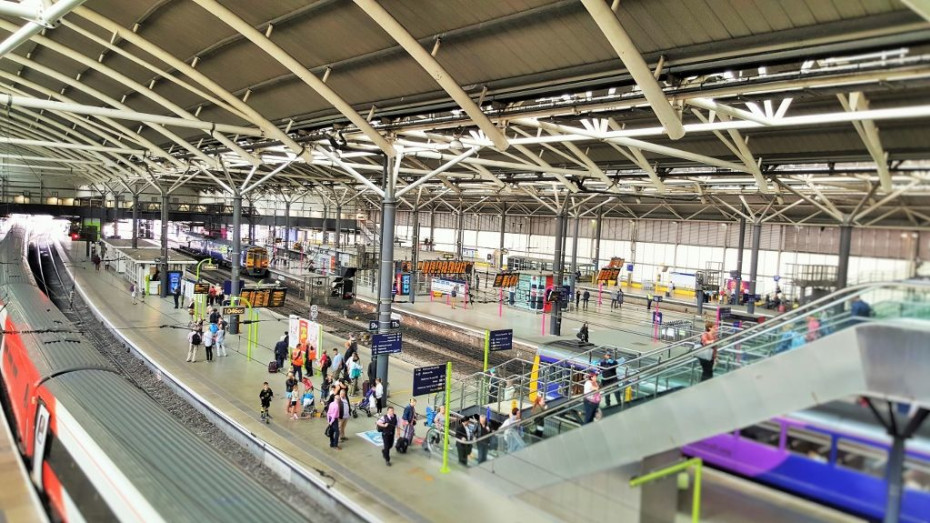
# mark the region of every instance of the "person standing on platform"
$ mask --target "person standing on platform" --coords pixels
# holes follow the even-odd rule
[[[581,293],[580,289],[576,289],[575,294],[575,310],[578,311],[579,309],[581,298]]]
[[[180,282],[174,289],[172,293],[174,301],[174,307],[175,309],[179,309],[179,305],[181,293],[181,291]]]
[[[357,340],[355,334],[350,334],[348,339],[346,343],[346,349],[344,357],[345,357],[346,361],[350,361],[355,353],[356,355],[358,351],[358,345]]]
[[[216,290],[215,286],[211,285],[209,288],[208,292],[207,301],[207,305],[212,307],[215,303]]]
[[[388,407],[387,412],[384,416],[380,417],[376,423],[378,430],[382,435],[383,445],[382,454],[387,466],[391,466],[390,457],[390,451],[394,444],[395,436],[397,429],[397,420],[393,407]]]
[[[372,358],[367,368],[367,376],[370,389],[375,386],[375,382],[377,373],[377,363],[375,357]]]
[[[589,330],[588,325],[585,321],[580,329],[577,336],[579,340],[583,343],[589,343]]]
[[[297,414],[296,408],[296,402],[292,403],[292,399],[298,395],[299,391],[298,383],[299,383],[292,372],[288,372],[285,383],[286,397],[286,414],[292,417]]]
[[[342,401],[331,401],[327,410],[327,418],[328,426],[326,430],[330,441],[330,448],[333,448],[341,450],[339,443],[339,422],[341,418]]]
[[[600,404],[600,397],[599,386],[596,379],[596,372],[591,371],[584,385],[584,410],[585,416],[583,424],[591,423],[594,419]]]
[[[280,371],[283,367],[288,351],[288,344],[286,338],[286,336],[282,336],[276,344],[274,348],[274,355],[278,370]]]
[[[131,282],[129,288],[133,305],[137,304],[136,296],[136,292],[137,292],[135,283]]]
[[[217,290],[215,300],[216,305],[220,307],[224,305],[225,297],[224,291],[221,287],[217,287]]]
[[[651,311],[653,300],[653,294],[648,292],[647,291],[646,298],[646,306],[647,312]]]
[[[192,363],[196,362],[196,356],[197,348],[202,342],[202,336],[199,331],[197,327],[193,327],[191,331],[188,336],[189,348],[187,357],[186,361]]]
[[[582,295],[582,299],[583,307],[584,310],[587,310],[588,305],[590,298],[590,292],[586,289]]]
[[[332,364],[332,360],[331,359],[325,350],[326,349],[321,349],[321,357],[320,361],[321,371],[321,375],[325,377],[329,375],[329,370]]]
[[[455,307],[455,303],[457,296],[457,286],[453,286],[450,293],[450,301],[451,307],[454,311]]]
[[[359,390],[359,379],[362,374],[362,366],[357,352],[355,352],[349,361],[348,366],[348,372],[351,385],[351,395],[356,396]]]
[[[261,404],[261,420],[268,424],[271,416],[269,410],[274,394],[269,385],[268,382],[264,382],[261,390],[259,396]]]
[[[476,442],[478,464],[485,462],[487,458],[487,454],[491,443],[490,438],[482,439],[481,438],[491,433],[492,431],[488,424],[486,415],[481,414],[475,432],[475,436],[478,441]]]
[[[335,400],[341,403],[339,426],[340,436],[340,442],[347,439],[347,433],[346,426],[351,414],[350,405],[347,396],[347,392],[346,388],[342,387],[339,392],[339,397]]]
[[[343,374],[344,370],[344,365],[345,363],[341,354],[339,354],[338,348],[333,348],[332,364],[333,372],[333,376],[334,380],[339,380]]]
[[[213,307],[209,316],[209,322],[211,325],[215,325],[220,321],[221,317],[221,315],[219,311],[215,306],[214,309]]]
[[[227,357],[228,355],[225,345],[225,337],[226,333],[225,326],[224,322],[220,322],[217,326],[217,330],[215,334],[215,338],[214,345],[217,352],[217,356],[222,357]]]
[[[304,355],[303,350],[299,344],[292,352],[291,357],[292,373],[297,376],[298,381],[302,381],[303,377],[303,373]]]
[[[380,378],[376,378],[374,386],[374,393],[376,404],[377,414],[381,415],[384,404],[384,390],[383,385]]]
[[[304,345],[305,357],[305,365],[306,375],[309,377],[313,377],[313,362],[316,358],[317,354],[314,346],[310,345]]]
[[[215,344],[215,334],[218,327],[214,324],[212,324],[205,330],[203,338],[205,350],[207,357],[207,361],[213,362],[213,351]]]
[[[459,463],[467,467],[468,463],[468,457],[470,454],[472,449],[472,445],[466,442],[470,440],[473,432],[469,427],[470,426],[471,418],[467,417],[463,417],[457,425],[455,433],[457,453]]]

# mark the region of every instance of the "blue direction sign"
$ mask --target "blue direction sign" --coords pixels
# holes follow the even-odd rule
[[[663,321],[663,313],[659,311],[654,311],[653,314],[652,324],[662,325]]]
[[[373,356],[387,354],[400,353],[402,345],[402,336],[400,331],[381,334],[372,334],[371,351]]]
[[[498,351],[511,350],[513,347],[513,329],[505,329],[503,330],[493,330],[489,332],[489,351]]]
[[[413,396],[419,396],[441,392],[445,390],[446,364],[435,365],[415,368],[413,372]]]

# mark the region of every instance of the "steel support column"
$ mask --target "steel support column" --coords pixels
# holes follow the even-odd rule
[[[291,203],[289,200],[285,200],[284,232],[284,238],[285,255],[289,263],[290,260],[290,252],[286,249],[290,249],[290,215]]]
[[[139,222],[139,193],[133,193],[132,214],[132,241],[131,245],[133,249],[138,249]]]
[[[595,274],[600,268],[600,249],[602,230],[602,225],[603,213],[602,209],[599,209],[597,215],[595,223],[594,253],[593,259]]]
[[[169,209],[169,193],[167,187],[163,189],[161,205],[161,262],[159,263],[160,273],[160,296],[165,298],[168,294],[168,231]],[[149,289],[145,289],[146,294]]]
[[[396,201],[394,187],[394,162],[399,160],[384,155],[384,196],[382,205],[380,262],[378,312],[378,332],[382,334],[390,332],[390,328],[392,305],[392,287],[394,276],[393,268]],[[389,362],[389,354],[376,355],[376,376],[381,379],[384,390],[384,400],[388,399],[389,384],[388,380]]]
[[[456,238],[456,247],[455,245],[457,259],[461,260],[464,259],[463,253],[464,247],[464,211],[460,208],[456,215],[457,215]]]
[[[563,206],[557,217],[555,244],[555,250],[553,267],[554,271],[553,292],[557,291],[561,291],[564,270],[563,263],[564,252],[563,247],[566,225],[566,210]],[[554,336],[561,336],[561,300],[557,300],[552,303],[552,308],[550,320],[550,334]]]
[[[748,314],[754,314],[755,301],[753,298],[756,292],[757,286],[758,268],[759,254],[761,238],[762,222],[754,222],[752,228],[752,241],[750,265],[749,299],[746,305]],[[737,289],[737,295],[740,294],[739,289]]]
[[[329,207],[326,205],[324,205],[323,217],[322,234],[322,242],[325,246],[329,244]]]
[[[335,247],[338,251],[342,246],[342,209],[341,205],[336,205],[335,228]]]
[[[430,251],[434,250],[435,240],[435,224],[436,208],[434,205],[433,210],[430,214],[429,229],[430,227]]]
[[[501,212],[500,219],[500,235],[499,240],[498,261],[498,267],[501,272],[504,268],[504,259],[505,239],[505,224],[507,208],[506,205],[504,205]]]
[[[848,275],[849,261],[851,250],[852,225],[845,223],[840,226],[839,250],[838,254],[837,275],[836,288],[838,290],[846,287],[848,283]]]
[[[229,297],[231,299],[239,296],[239,290],[241,255],[241,217],[242,195],[238,192],[233,195],[232,234],[231,273],[231,291]],[[229,325],[228,334],[239,334],[239,316],[230,316],[228,321]]]
[[[745,218],[740,218],[739,225],[739,230],[736,271],[735,286],[738,297],[742,295],[740,292],[742,280],[743,258],[743,253],[745,245],[746,222]]]
[[[577,283],[576,279],[579,235],[579,229],[581,218],[577,214],[574,220],[573,241],[573,245],[571,259],[571,280],[569,301],[573,300]]]
[[[419,208],[415,207],[412,212],[412,239],[411,262],[410,289],[409,299],[410,303],[415,303],[415,299],[417,286],[417,271],[419,244]]]

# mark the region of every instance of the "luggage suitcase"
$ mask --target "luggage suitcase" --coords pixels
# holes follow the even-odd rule
[[[277,373],[278,371],[278,366],[276,361],[271,361],[268,365],[268,372],[271,373]]]
[[[404,437],[400,437],[397,441],[395,447],[398,452],[403,454],[407,451],[409,444],[408,440]]]

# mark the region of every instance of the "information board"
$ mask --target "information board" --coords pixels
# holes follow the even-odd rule
[[[209,294],[210,283],[194,283],[194,294]]]
[[[508,288],[517,286],[519,279],[520,273],[500,273],[495,276],[493,287],[496,288]]]
[[[418,367],[413,370],[413,379],[412,396],[419,396],[441,392],[445,390],[446,372],[446,364],[441,364],[422,367]]]
[[[652,323],[655,325],[662,325],[663,323],[663,313],[659,311],[654,311],[653,314]]]
[[[503,330],[493,330],[489,332],[489,351],[498,351],[511,350],[513,347],[513,329],[505,329]]]
[[[239,295],[251,304],[253,308],[264,307],[271,308],[282,307],[285,302],[287,288],[269,288],[267,289],[243,289]]]
[[[624,258],[612,257],[609,262],[607,268],[614,269],[622,269],[624,264]]]
[[[402,348],[402,335],[400,331],[381,334],[373,334],[371,338],[371,350],[372,356],[387,354],[400,353]]]
[[[617,268],[605,268],[600,270],[596,279],[596,283],[605,283],[609,281],[614,281],[618,280],[620,275],[621,269]]]
[[[245,314],[246,308],[238,306],[228,306],[223,308],[223,316],[236,316],[240,315]]]
[[[369,320],[369,332],[376,332],[379,328],[379,320]],[[400,327],[400,320],[396,319],[392,319],[390,322],[390,329],[396,329]]]
[[[418,272],[428,275],[432,275],[471,274],[473,267],[473,262],[438,260],[418,261],[417,268]]]

